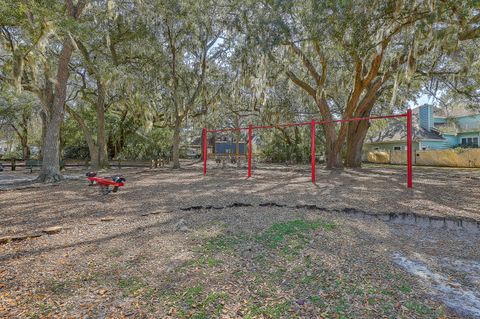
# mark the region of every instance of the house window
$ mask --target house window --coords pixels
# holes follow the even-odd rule
[[[401,150],[401,147],[399,146],[394,146],[394,150]]]
[[[462,138],[461,141],[462,146],[474,147],[478,147],[479,145],[479,141],[478,137],[473,137],[475,138]]]

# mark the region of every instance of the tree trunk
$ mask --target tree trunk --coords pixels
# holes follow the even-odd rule
[[[241,165],[240,154],[240,148],[241,132],[239,128],[240,128],[240,121],[239,116],[235,116],[234,121],[235,119],[235,129],[236,127],[235,136],[236,139],[235,144],[235,158],[237,167],[240,167]]]
[[[370,122],[366,120],[361,121],[350,122],[348,127],[347,140],[347,151],[345,163],[346,167],[356,168],[361,167],[361,161],[363,144],[370,126]],[[361,101],[357,111],[353,116],[362,118],[369,117],[376,101],[382,92],[380,84],[384,82],[387,79],[385,78],[369,87],[367,93]]]
[[[45,138],[43,142],[42,153],[43,153],[42,164],[42,168],[38,180],[42,182],[55,182],[63,179],[60,170],[59,146],[60,138],[60,129],[61,123],[63,119],[63,111],[59,110],[53,110],[55,111],[53,115],[47,123]]]
[[[362,159],[362,150],[364,141],[370,125],[368,121],[361,121],[357,122],[353,122],[349,123],[349,130],[347,140],[347,147],[345,163],[346,166],[352,168],[357,168],[361,167]]]
[[[204,157],[204,145],[205,133],[203,129],[202,130],[202,131],[200,143],[200,155],[199,162],[202,161],[203,161]]]
[[[324,124],[323,126],[326,144],[326,169],[339,169],[343,168],[341,157],[341,149],[342,149],[341,145],[337,145],[339,142],[336,135],[335,124],[331,123],[332,124]]]
[[[14,125],[11,125],[14,130],[16,133],[20,142],[22,149],[22,159],[26,159],[25,160],[29,159],[30,155],[30,150],[28,146],[28,126],[23,124],[25,124],[26,123],[22,123],[20,128],[21,130]]]
[[[24,135],[21,139],[22,154],[22,158],[26,160],[30,158],[30,150],[28,144],[28,136],[26,135]]]
[[[55,91],[53,95],[49,88],[47,102],[45,105],[46,119],[45,124],[46,124],[42,150],[42,167],[37,180],[43,182],[60,181],[63,177],[60,171],[60,131],[64,116],[64,111],[67,92],[67,82],[70,74],[69,69],[69,64],[74,48],[71,37],[68,34],[63,41],[62,49],[59,54],[56,78],[55,79]],[[65,0],[69,18],[78,19],[86,4],[86,0],[78,0],[75,6],[71,0]]]
[[[342,169],[343,165],[340,152],[337,151],[335,145],[335,141],[331,142],[327,142],[326,149],[326,168],[329,169]]]
[[[37,180],[43,182],[60,181],[63,177],[60,171],[59,145],[60,137],[60,130],[64,115],[64,108],[66,97],[67,82],[69,77],[69,64],[74,48],[70,38],[66,37],[59,57],[55,89],[55,96],[52,104],[48,106],[50,114],[47,114],[47,119],[45,137],[42,150],[43,157],[42,162],[42,168]]]
[[[239,129],[235,132],[236,137],[235,148],[235,158],[237,167],[241,167],[240,152],[240,145],[241,133]],[[237,128],[239,127],[238,125]]]
[[[172,161],[173,159],[173,168],[176,169],[180,168],[179,154],[180,152],[180,138],[181,124],[181,120],[179,116],[176,116],[174,129],[173,142]]]
[[[107,147],[106,139],[105,126],[105,89],[104,85],[101,81],[97,81],[98,92],[98,96],[96,105],[97,121],[97,132],[98,158],[98,162],[99,168],[105,168],[109,167]]]
[[[30,119],[31,110],[29,109],[24,109],[23,114],[22,112],[21,131],[21,135],[20,137],[22,149],[22,158],[26,160],[30,158],[30,150],[28,144],[28,126]]]
[[[40,111],[40,116],[42,124],[41,139],[42,147],[40,148],[39,155],[39,159],[42,159],[43,157],[43,146],[45,139],[47,127],[47,119],[46,115],[44,111]]]
[[[91,145],[90,143],[87,143],[88,145],[90,156],[90,166],[93,171],[97,171],[100,167],[99,160],[98,147],[94,144],[95,145]]]

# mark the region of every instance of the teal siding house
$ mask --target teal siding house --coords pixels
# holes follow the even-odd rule
[[[436,109],[430,105],[424,105],[417,108],[413,109],[413,150],[438,150],[459,147],[478,148],[480,137],[480,112],[475,112],[459,106],[445,110]],[[385,129],[375,132],[369,132],[364,147],[364,151],[383,150],[406,150],[406,125],[404,119],[390,121]]]

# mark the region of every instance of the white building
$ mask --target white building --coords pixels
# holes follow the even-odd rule
[[[12,144],[6,140],[0,139],[0,155],[2,155],[6,153],[11,151],[12,147]]]

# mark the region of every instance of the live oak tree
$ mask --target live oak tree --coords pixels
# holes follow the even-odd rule
[[[316,102],[322,120],[348,119],[358,117],[368,117],[374,109],[377,100],[388,87],[407,83],[423,55],[446,38],[440,23],[448,19],[452,9],[451,3],[447,1],[439,4],[427,1],[416,2],[374,1],[367,6],[361,1],[313,1],[295,5],[283,2],[271,1],[257,9],[258,15],[254,23],[261,21],[270,28],[267,37],[272,44],[272,51],[276,61],[284,65],[287,77]],[[369,121],[361,121],[338,124],[326,124],[322,126],[326,138],[327,158],[327,167],[334,168],[342,167],[342,150],[346,143],[345,165],[353,167],[360,166],[362,145],[369,126]],[[400,73],[405,74],[406,82],[398,83]]]
[[[19,140],[22,151],[22,159],[29,159],[31,154],[29,143],[29,137],[32,133],[30,129],[32,125],[31,120],[34,115],[37,111],[37,101],[31,93],[27,92],[23,92],[20,94],[14,94],[13,89],[7,85],[6,85],[0,95],[0,126],[3,130],[7,127],[11,128]]]
[[[429,52],[427,61],[420,66],[417,71],[418,75],[424,78],[426,83],[423,88],[423,93],[432,97],[434,103],[446,108],[460,104],[469,107],[479,109],[480,95],[480,57],[478,54],[480,34],[480,11],[471,11],[468,7],[462,6],[458,3],[452,5],[452,13],[449,18],[445,23],[447,27],[444,32],[450,34],[449,41],[445,41]]]
[[[59,149],[60,129],[64,116],[64,107],[67,94],[67,84],[70,74],[69,63],[75,48],[72,33],[87,3],[87,0],[79,0],[75,3],[71,0],[67,0],[63,3],[56,1],[49,1],[38,3],[19,1],[10,2],[7,13],[13,14],[1,24],[6,43],[6,47],[12,54],[11,68],[9,74],[2,75],[2,80],[12,82],[19,90],[24,89],[32,91],[38,95],[42,105],[44,126],[42,152],[42,166],[38,181],[56,181],[61,179]],[[55,59],[57,63],[53,66],[49,59]],[[42,53],[48,56],[48,60],[42,57]],[[54,15],[57,11],[61,15]]]
[[[205,88],[205,83],[208,79],[211,66],[223,51],[222,43],[218,41],[223,32],[221,25],[223,21],[222,7],[213,1],[204,1],[200,2],[187,0],[181,1],[161,0],[153,2],[153,6],[146,6],[149,10],[148,14],[155,54],[155,59],[150,67],[149,74],[155,74],[152,88],[157,94],[157,102],[161,103],[166,115],[166,120],[170,122],[173,130],[172,151],[173,168],[179,168],[181,133],[186,119],[191,114],[201,101],[202,92]]]
[[[137,20],[138,10],[129,9],[128,5],[116,4],[111,0],[100,2],[92,5],[88,13],[84,17],[83,30],[74,38],[80,57],[76,66],[76,80],[79,88],[78,97],[84,102],[68,108],[69,113],[75,119],[83,132],[90,152],[91,165],[93,169],[109,167],[107,143],[109,138],[106,129],[106,118],[108,109],[114,109],[116,105],[120,104],[129,98],[123,95],[128,93],[121,88],[129,81],[135,82],[137,74],[133,71],[144,57],[141,49],[146,34],[144,24]],[[95,112],[95,125],[89,125],[82,115],[81,104],[89,105]],[[92,32],[96,33],[96,37],[91,37]]]

